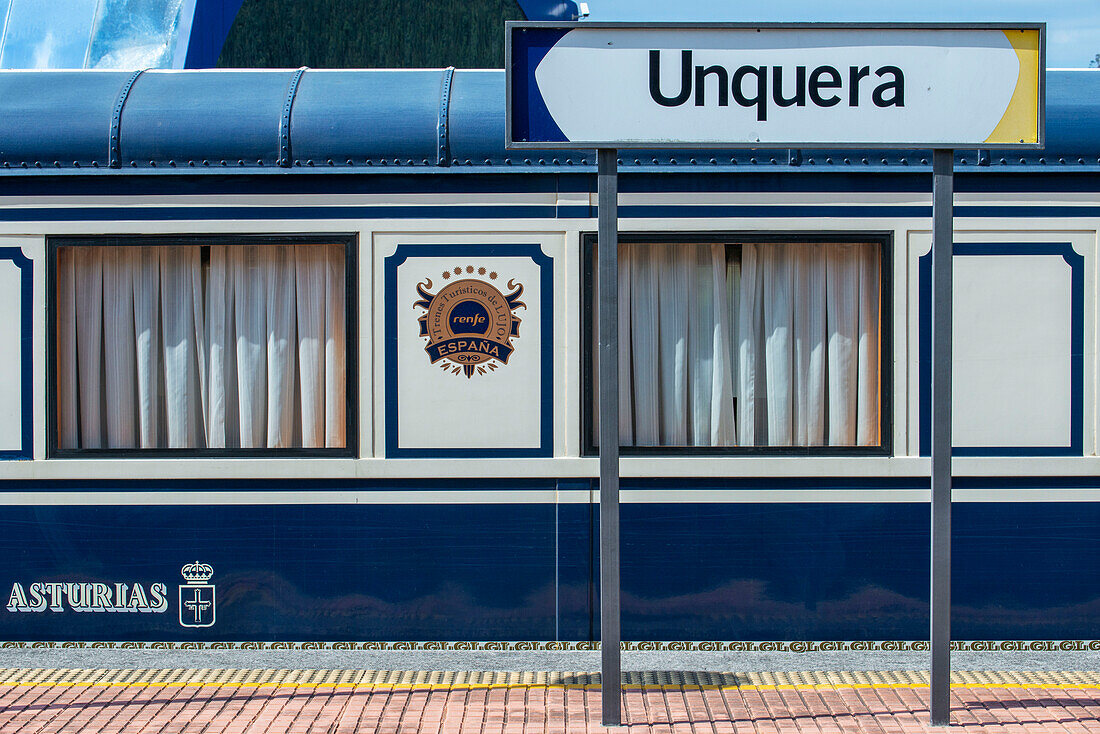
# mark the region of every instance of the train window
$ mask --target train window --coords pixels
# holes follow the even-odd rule
[[[51,317],[54,375],[54,455],[92,451],[165,450],[220,454],[269,450],[291,450],[345,453],[349,446],[348,383],[348,242],[301,241],[280,237],[201,243],[193,239],[85,241],[77,243],[50,240],[55,288]]]
[[[884,433],[883,386],[883,245],[881,241],[753,241],[747,238],[704,241],[634,241],[623,236],[619,254],[619,331],[620,433],[622,446],[724,450],[847,447],[882,449]],[[597,353],[597,290],[594,280],[591,287],[589,384],[593,386],[589,411],[591,446],[598,444]]]

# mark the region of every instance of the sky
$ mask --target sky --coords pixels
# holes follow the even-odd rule
[[[1051,68],[1086,68],[1100,51],[1100,0],[846,0],[842,2],[835,0],[586,0],[590,12],[589,19],[600,21],[696,21],[787,22],[1045,22],[1047,26],[1047,65]]]

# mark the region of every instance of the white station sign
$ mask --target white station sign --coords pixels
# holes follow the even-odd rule
[[[930,26],[876,27],[795,26],[735,27],[592,25],[508,24],[509,148],[710,146],[987,147],[1032,147],[1041,145],[1043,26],[955,27]]]

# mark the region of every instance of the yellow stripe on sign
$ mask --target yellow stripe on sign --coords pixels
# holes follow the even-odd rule
[[[1033,144],[1038,142],[1038,113],[1040,61],[1039,56],[1039,30],[1006,30],[1003,31],[1016,53],[1019,64],[1017,83],[1009,104],[1001,119],[985,142],[990,143],[1029,143]]]

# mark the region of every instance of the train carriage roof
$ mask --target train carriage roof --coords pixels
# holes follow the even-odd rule
[[[508,151],[504,149],[505,75],[501,70],[306,70],[100,71],[0,71],[0,175],[71,174],[99,175],[208,173],[429,172],[557,172],[594,170],[594,151]],[[999,170],[1100,170],[1100,70],[1048,70],[1046,101],[1046,146],[1044,150],[958,150],[956,164]],[[930,151],[744,149],[740,150],[621,151],[622,170],[702,172],[765,167],[774,170],[918,170],[929,167]]]

